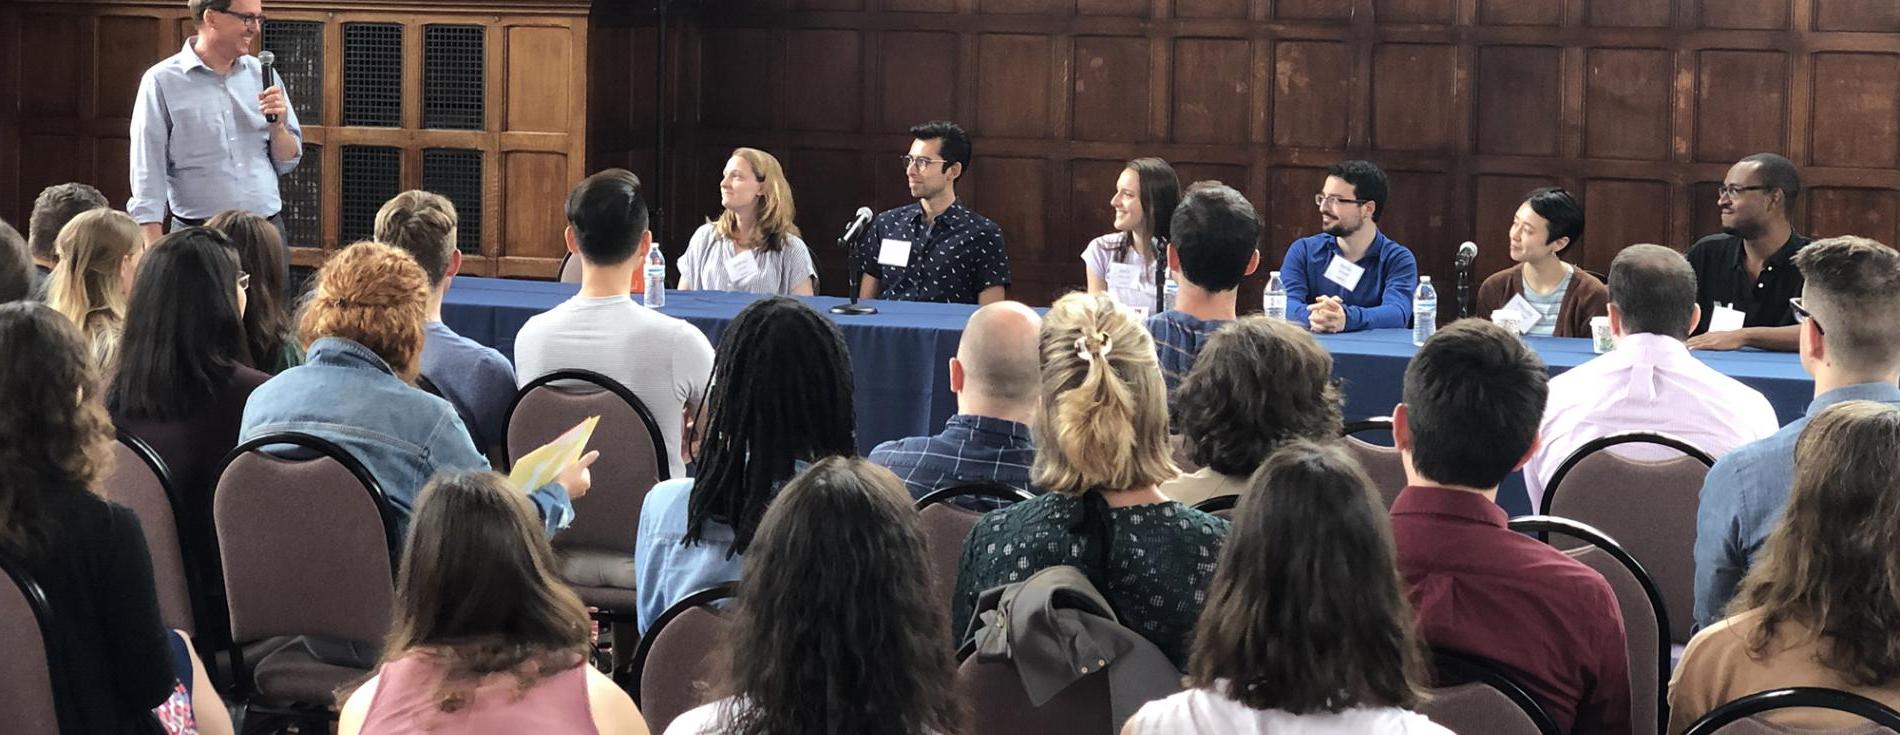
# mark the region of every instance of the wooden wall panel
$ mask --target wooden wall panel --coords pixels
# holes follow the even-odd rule
[[[1674,15],[1674,4],[1683,0],[1587,0],[1586,20],[1588,26],[1605,27],[1638,27],[1659,28],[1668,26]]]
[[[1666,182],[1638,180],[1592,179],[1586,182],[1579,193],[1585,204],[1586,227],[1581,240],[1571,247],[1570,260],[1600,274],[1607,274],[1615,254],[1624,246],[1640,243],[1669,244],[1672,240],[1670,230],[1670,188]]]
[[[1147,0],[1076,0],[1076,11],[1079,15],[1090,16],[1108,16],[1149,17],[1151,5]],[[1204,2],[1196,2],[1192,0],[1183,0],[1177,7],[1177,12],[1185,15],[1210,5],[1219,5],[1223,0],[1208,0]]]
[[[1887,0],[1815,0],[1815,15],[1813,25],[1816,31],[1900,32],[1900,4]]]
[[[1114,160],[1076,159],[1069,163],[1069,211],[1078,243],[1068,249],[1078,256],[1087,242],[1097,236],[1113,231],[1113,212],[1110,201],[1114,194],[1117,180],[1125,166],[1126,161]],[[1051,244],[1049,260],[1055,261],[1065,249]]]
[[[1896,231],[1900,217],[1900,196],[1894,190],[1836,187],[1809,189],[1804,195],[1808,200],[1808,216],[1805,231],[1817,237],[1826,237],[1851,234],[1869,237],[1891,245],[1900,239],[1900,232]]]
[[[569,107],[571,103],[565,70],[573,68],[573,51],[571,34],[563,28],[520,26],[507,29],[505,36],[507,45],[507,86],[509,90],[504,129],[509,131],[554,132],[566,130],[569,125]]]
[[[1074,60],[1076,75],[1073,91],[1073,136],[1081,140],[1130,142],[1147,140],[1151,137],[1149,119],[1150,41],[1140,37],[1080,37],[1075,39]]]
[[[1562,22],[1564,15],[1563,0],[1479,0],[1479,16],[1481,24],[1494,25],[1519,25],[1556,26]]]
[[[1444,171],[1393,169],[1388,172],[1391,182],[1387,207],[1378,224],[1390,236],[1410,248],[1420,257],[1427,273],[1433,274],[1438,282],[1449,278],[1449,271],[1434,267],[1433,255],[1448,244],[1453,253],[1458,243],[1474,237],[1472,226],[1447,216],[1454,209],[1452,177]],[[1319,230],[1318,217],[1310,195],[1318,192],[1323,177],[1312,180],[1302,213],[1309,234]]]
[[[1173,62],[1175,95],[1172,112],[1174,141],[1185,143],[1221,143],[1247,140],[1249,116],[1252,106],[1251,66],[1252,52],[1249,42],[1240,40],[1186,39],[1176,42]]]
[[[154,39],[162,37],[161,22],[156,17],[126,16],[103,16],[98,19],[97,32],[98,63],[93,86],[96,114],[101,117],[119,118],[130,119],[139,83],[145,69],[175,49],[162,52]]]
[[[1755,152],[1785,150],[1789,90],[1788,55],[1778,51],[1721,51],[1700,52],[1696,108],[1696,160],[1710,163],[1729,162]]]
[[[856,131],[862,129],[862,109],[861,95],[864,91],[860,32],[853,30],[804,30],[787,32],[785,40],[786,71],[797,77],[796,87],[784,96],[781,117],[786,128],[793,130],[824,131]]]
[[[694,90],[697,95],[702,125],[732,129],[769,129],[778,126],[779,105],[761,103],[773,99],[773,72],[778,69],[775,38],[768,31],[749,29],[724,29],[714,43],[702,43],[700,61],[703,77]]]
[[[81,115],[80,104],[83,97],[73,92],[83,88],[81,81],[93,59],[90,54],[73,54],[74,49],[87,49],[85,36],[89,19],[80,15],[30,12],[23,17],[23,25],[32,31],[22,33],[20,51],[21,59],[49,60],[60,59],[63,63],[34,63],[31,82],[23,85],[19,103],[22,116],[26,118],[75,118]]]
[[[1554,177],[1482,174],[1476,177],[1474,189],[1475,204],[1474,231],[1458,239],[1469,238],[1480,246],[1475,274],[1488,274],[1513,265],[1508,249],[1508,227],[1525,194],[1538,188],[1560,184]],[[1480,282],[1483,276],[1477,276],[1473,279]]]
[[[529,202],[562,202],[567,194],[567,162],[564,156],[555,153],[513,152],[502,157],[504,195],[511,201],[521,203],[507,219],[505,233],[511,254],[532,257],[560,258],[565,249],[563,232],[566,224],[562,210],[556,206],[529,207]]]
[[[1382,150],[1450,152],[1456,147],[1454,120],[1457,113],[1453,103],[1454,86],[1458,71],[1456,47],[1448,44],[1409,44],[1392,43],[1376,46],[1373,56],[1372,142],[1374,147]]]
[[[885,34],[879,43],[880,109],[880,129],[889,132],[901,132],[920,121],[955,117],[956,84],[918,83],[922,80],[954,79],[959,65],[959,38],[953,33],[904,33]]]
[[[1346,43],[1328,42],[1285,41],[1275,45],[1274,84],[1272,99],[1273,145],[1286,147],[1343,148],[1347,142],[1351,104],[1353,61],[1350,47]]]
[[[1791,20],[1791,0],[1696,0],[1699,5],[1701,26],[1710,29],[1777,30],[1788,28]]]
[[[1558,48],[1526,46],[1493,46],[1479,49],[1476,97],[1478,128],[1478,152],[1490,154],[1550,156],[1559,152],[1559,115],[1561,111],[1561,52]]]
[[[1280,20],[1319,20],[1342,21],[1352,18],[1356,3],[1341,2],[1337,0],[1273,0],[1270,4],[1274,13],[1273,18]]]
[[[991,135],[1003,137],[1044,137],[1051,133],[1051,95],[1046,93],[1051,87],[1051,41],[1047,36],[1012,34],[985,34],[979,37],[977,105],[978,109],[977,126]],[[1023,90],[1043,90],[1041,94],[1023,92]]]
[[[1863,166],[1896,167],[1900,162],[1900,88],[1900,54],[1822,53],[1813,55],[1814,97],[1812,140],[1813,162],[1818,165],[1852,167]]]
[[[1448,24],[1454,22],[1457,10],[1457,2],[1453,0],[1378,0],[1374,3],[1375,17],[1379,24]],[[1524,2],[1530,0],[1505,0],[1509,2]]]
[[[1671,53],[1662,49],[1636,49],[1602,48],[1588,51],[1584,105],[1585,115],[1585,138],[1583,153],[1587,156],[1601,158],[1621,158],[1660,161],[1669,158],[1673,83]]]

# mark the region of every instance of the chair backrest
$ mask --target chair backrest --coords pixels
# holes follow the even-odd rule
[[[8,732],[54,733],[60,731],[60,718],[54,698],[51,668],[59,659],[46,632],[52,618],[43,592],[37,583],[20,567],[5,559],[0,559],[0,625],[0,675],[0,712],[5,712]]]
[[[631,670],[635,675],[631,693],[652,733],[664,732],[673,719],[706,700],[704,688],[714,662],[714,654],[724,643],[729,633],[730,617],[711,604],[734,596],[738,585],[728,582],[690,594],[665,610],[642,637],[631,664]]]
[[[964,540],[983,513],[951,502],[961,497],[982,497],[1012,503],[1033,498],[1028,493],[995,483],[979,483],[942,488],[925,495],[917,501],[926,546],[929,580],[933,593],[946,609],[952,609],[958,563]],[[960,635],[967,621],[950,621],[952,631]]]
[[[1079,678],[1039,708],[1032,704],[1013,662],[1006,659],[987,662],[972,654],[962,660],[957,673],[958,692],[970,709],[974,733],[1036,733],[1040,735],[1096,735],[1115,732],[1107,669]]]
[[[653,415],[632,391],[607,376],[584,370],[561,370],[536,378],[519,390],[509,411],[503,446],[510,464],[556,438],[590,416],[601,417],[587,448],[602,450],[591,469],[592,487],[586,495],[574,501],[575,521],[553,539],[557,548],[583,547],[624,553],[633,557],[641,507],[648,492],[657,482],[669,479],[668,447]]]
[[[1230,519],[1231,515],[1239,500],[1240,496],[1236,494],[1228,494],[1210,497],[1195,504],[1193,508],[1224,519]]]
[[[1753,693],[1719,706],[1692,724],[1682,735],[1740,735],[1767,734],[1782,735],[1797,731],[1777,726],[1757,717],[1773,710],[1789,708],[1814,708],[1840,711],[1858,716],[1868,721],[1868,726],[1832,732],[1845,733],[1900,732],[1900,713],[1877,701],[1845,691],[1816,687],[1793,687]]]
[[[564,283],[582,283],[582,269],[580,261],[573,252],[568,252],[563,255],[561,262],[557,281]]]
[[[203,588],[192,572],[197,566],[186,564],[179,534],[177,499],[169,473],[161,457],[146,442],[121,430],[113,447],[114,459],[113,472],[100,485],[101,495],[112,502],[125,506],[135,513],[143,531],[152,565],[161,621],[167,627],[197,635],[193,606]]]
[[[1638,734],[1661,732],[1667,728],[1666,686],[1672,670],[1671,645],[1665,632],[1669,626],[1668,610],[1661,592],[1642,565],[1614,540],[1597,530],[1573,520],[1548,516],[1528,516],[1510,520],[1510,529],[1524,533],[1557,534],[1586,543],[1565,552],[1603,575],[1616,595],[1624,625],[1631,693],[1631,720],[1633,731]]]
[[[1392,418],[1388,417],[1375,417],[1346,424],[1342,430],[1342,441],[1347,450],[1357,459],[1378,492],[1386,508],[1390,508],[1407,483],[1400,452],[1396,447],[1369,442],[1355,435],[1361,433],[1384,432],[1388,437],[1393,428]]]
[[[1429,700],[1418,707],[1417,712],[1455,733],[1484,733],[1488,735],[1560,735],[1558,728],[1539,703],[1496,665],[1485,660],[1445,650],[1434,650],[1433,657],[1436,683]]]
[[[1694,591],[1694,546],[1700,490],[1708,470],[1714,461],[1710,455],[1680,439],[1656,432],[1627,432],[1599,438],[1585,443],[1560,463],[1543,496],[1539,514],[1578,520],[1615,539],[1649,571],[1662,593],[1668,609],[1678,613],[1670,622],[1669,637],[1672,643],[1685,644],[1692,635]],[[1662,446],[1684,455],[1658,461],[1630,459],[1607,449],[1631,444]]]
[[[393,583],[398,543],[391,508],[379,484],[353,456],[327,440],[301,433],[279,433],[259,437],[238,446],[227,456],[213,498],[213,517],[219,545],[233,643],[242,643],[276,636],[307,635],[379,645],[387,633],[394,604]]]

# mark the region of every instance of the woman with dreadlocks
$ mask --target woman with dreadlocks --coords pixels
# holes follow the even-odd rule
[[[673,603],[697,590],[741,578],[741,560],[768,505],[781,487],[808,464],[829,456],[856,456],[851,363],[841,334],[831,321],[797,301],[781,296],[757,301],[740,312],[721,337],[716,353],[696,477],[671,480],[656,485],[645,498],[640,516],[635,559],[638,582],[638,626],[642,633]]]

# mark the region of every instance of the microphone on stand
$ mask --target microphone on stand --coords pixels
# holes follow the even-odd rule
[[[1478,253],[1477,247],[1473,241],[1466,241],[1459,246],[1455,256],[1454,265],[1456,272],[1456,285],[1460,319],[1469,317],[1471,305],[1469,295],[1471,270]]]
[[[272,80],[275,57],[273,52],[266,50],[261,50],[256,54],[261,66],[261,79],[262,83],[261,90],[268,89],[273,86]],[[274,114],[266,114],[266,121],[273,124],[278,123],[278,116]]]
[[[875,213],[868,207],[860,207],[838,241],[839,247],[845,251],[847,258],[848,290],[849,303],[832,306],[829,311],[834,314],[859,316],[877,314],[878,310],[874,307],[858,303],[859,297],[861,270],[858,265],[858,243],[869,231]]]

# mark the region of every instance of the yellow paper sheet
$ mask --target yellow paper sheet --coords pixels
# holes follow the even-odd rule
[[[508,479],[525,493],[530,493],[554,481],[562,469],[576,461],[582,456],[599,420],[597,415],[584,420],[551,442],[521,457],[515,464]]]

